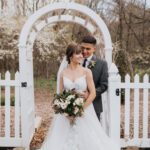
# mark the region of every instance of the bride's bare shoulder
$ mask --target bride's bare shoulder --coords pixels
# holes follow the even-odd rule
[[[90,69],[88,68],[83,67],[83,70],[85,73],[87,75],[92,73]]]

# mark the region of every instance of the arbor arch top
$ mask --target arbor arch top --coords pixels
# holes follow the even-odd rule
[[[27,49],[25,50],[28,51],[26,55],[30,57],[31,57],[30,51],[32,51],[33,44],[36,36],[39,31],[47,25],[51,23],[63,21],[64,22],[71,22],[76,23],[81,25],[93,34],[97,32],[97,28],[101,31],[105,47],[104,45],[104,48],[105,58],[108,63],[109,67],[112,61],[112,44],[110,34],[106,25],[102,19],[92,10],[86,6],[72,2],[56,2],[58,3],[53,3],[46,6],[40,9],[32,15],[30,17],[25,24],[21,32],[20,38],[19,41],[19,46],[20,52],[18,53],[23,53],[21,52],[23,49]],[[71,14],[60,15],[50,16],[49,18],[48,14],[46,18],[43,22],[43,19],[38,25],[37,23],[41,18],[42,17],[47,14],[53,12],[59,11],[61,10],[70,11],[74,11],[81,14],[82,15],[84,15],[89,16],[87,17],[91,19],[86,19],[79,16],[69,15]],[[92,19],[92,23],[91,21]],[[94,25],[93,23],[94,21]]]

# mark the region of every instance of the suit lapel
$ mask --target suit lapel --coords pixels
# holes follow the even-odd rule
[[[92,68],[90,68],[92,72],[94,81],[95,85],[96,83],[96,75],[97,77],[96,73],[97,75],[96,70],[96,66]],[[97,62],[97,58],[94,54],[93,57],[92,56],[91,60]]]

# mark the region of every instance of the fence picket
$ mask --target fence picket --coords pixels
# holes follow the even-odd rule
[[[1,115],[0,122],[1,123],[0,128],[0,146],[7,146],[14,147],[18,145],[19,147],[23,146],[22,144],[22,140],[23,140],[21,136],[20,135],[21,129],[20,125],[21,121],[20,114],[21,116],[20,109],[20,85],[19,72],[16,72],[15,76],[15,80],[11,80],[10,77],[10,73],[7,71],[5,74],[5,79],[2,80],[0,77],[0,90],[2,86],[3,87],[5,88],[4,98],[5,102],[5,106],[1,106],[0,104],[0,109],[1,107],[2,111],[0,110]],[[15,118],[12,113],[12,118],[10,118],[11,116],[11,108],[10,104],[11,104],[11,87],[14,87],[15,93],[12,94],[14,94],[15,98],[15,104],[13,108],[12,107],[12,112],[13,114],[14,113]],[[11,119],[13,120],[14,119],[14,120],[11,125]],[[3,119],[2,117],[4,113],[4,120],[1,119]],[[4,95],[3,94],[3,93],[0,94]],[[1,124],[4,123],[4,125]],[[3,110],[4,107],[4,112]],[[12,91],[13,93],[13,89]],[[1,92],[1,89],[0,91]],[[15,128],[12,128],[13,127]]]
[[[143,138],[148,138],[148,90],[146,87],[143,92]],[[149,75],[145,74],[143,80],[144,78],[143,82],[146,83],[150,82],[148,80],[148,76]]]
[[[1,107],[2,96],[1,95],[2,94],[1,91],[1,84],[0,86],[0,135],[1,137],[1,132],[2,120]],[[1,72],[0,74],[0,81],[1,79]]]
[[[10,86],[6,86],[5,89],[5,134],[6,138],[9,137],[10,137]],[[7,71],[5,75],[5,79],[7,83],[8,82],[10,81],[10,73]]]
[[[130,132],[129,131],[130,127],[129,129],[130,123],[130,88],[126,88],[125,91],[125,133],[124,133],[126,138],[129,138],[130,135],[129,134]],[[125,77],[125,82],[129,84],[130,84],[130,77],[131,76],[127,75]]]
[[[139,88],[135,88],[134,91],[134,138],[137,139],[139,135]],[[135,83],[139,83],[139,75],[135,75],[134,80]]]

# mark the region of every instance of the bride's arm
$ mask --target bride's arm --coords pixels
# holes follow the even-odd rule
[[[87,108],[92,102],[95,98],[96,96],[96,92],[94,83],[93,78],[93,77],[92,73],[90,69],[87,69],[86,76],[87,86],[89,93],[88,99],[87,97],[84,107],[85,108]]]

